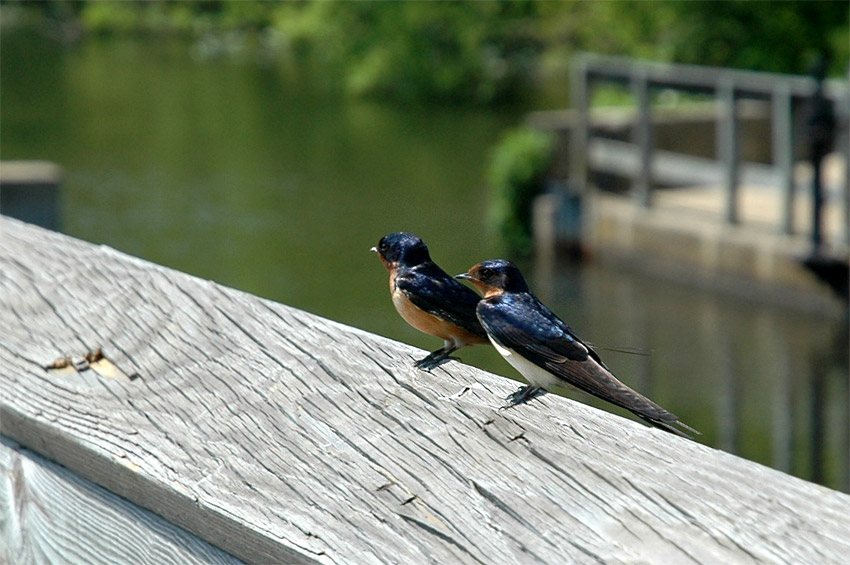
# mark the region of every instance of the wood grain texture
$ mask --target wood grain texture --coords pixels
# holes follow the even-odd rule
[[[86,243],[3,218],[0,229],[0,433],[248,562],[397,563],[587,562],[592,563],[842,562],[850,552],[850,497],[736,457],[553,395],[509,411],[497,410],[516,383],[455,362],[426,373],[411,369],[421,350]],[[45,366],[67,355],[74,360],[99,347],[124,376],[106,378],[91,370],[46,371]]]
[[[84,563],[88,565],[126,563],[158,565],[164,563],[237,565],[240,561],[138,506],[21,447],[14,442],[0,437],[0,562],[20,565],[54,563]]]

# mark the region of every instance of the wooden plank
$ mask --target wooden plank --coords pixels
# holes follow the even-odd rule
[[[116,563],[153,564],[167,563],[194,564],[236,564],[240,561],[134,504],[7,440],[0,438],[0,563],[79,563],[112,565]]]
[[[652,158],[652,178],[654,182],[670,186],[709,185],[722,185],[724,176],[724,166],[714,160],[670,151],[654,150]],[[638,178],[641,173],[641,152],[639,146],[626,142],[592,137],[588,145],[588,156],[592,169],[600,170],[631,178]],[[739,172],[740,184],[746,184],[779,187],[781,180],[780,174],[773,166],[756,163],[739,163]]]
[[[769,99],[776,85],[781,83],[787,86],[793,96],[799,98],[809,98],[815,91],[816,83],[813,77],[756,71],[738,70],[722,67],[716,67],[659,62],[591,53],[581,53],[575,57],[577,63],[582,65],[589,76],[614,82],[627,83],[633,73],[638,72],[645,74],[652,85],[663,88],[667,87],[695,92],[713,93],[717,83],[727,78],[733,80],[741,94],[750,97],[761,97]],[[825,80],[826,96],[837,102],[841,101],[848,91],[848,82],[840,79]]]
[[[500,411],[501,398],[516,388],[516,383],[455,362],[427,374],[410,368],[421,350],[61,235],[2,218],[0,230],[0,433],[248,562],[384,563],[597,562],[843,562],[850,549],[847,527],[850,497],[713,449],[551,394],[519,409]],[[110,363],[45,370],[52,361],[69,355],[74,363],[93,348],[101,348]]]

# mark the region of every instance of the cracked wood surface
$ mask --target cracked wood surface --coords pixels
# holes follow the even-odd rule
[[[850,551],[850,497],[739,458],[552,394],[514,410],[497,410],[516,383],[452,361],[429,374],[411,369],[421,350],[121,254],[5,218],[0,222],[0,433],[242,560],[263,563],[401,563],[586,562],[590,563],[843,562]]]

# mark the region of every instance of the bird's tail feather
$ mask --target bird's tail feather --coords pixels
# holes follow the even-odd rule
[[[682,437],[693,440],[695,438],[690,434],[698,435],[702,433],[677,419],[666,421],[637,414],[643,419],[655,427]],[[673,425],[674,424],[683,429],[681,430]]]

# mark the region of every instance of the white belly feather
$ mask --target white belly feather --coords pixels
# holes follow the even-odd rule
[[[526,359],[514,351],[499,344],[488,334],[491,342],[495,348],[517,371],[521,373],[532,386],[541,387],[550,391],[552,387],[562,385],[566,384],[549,372]]]

